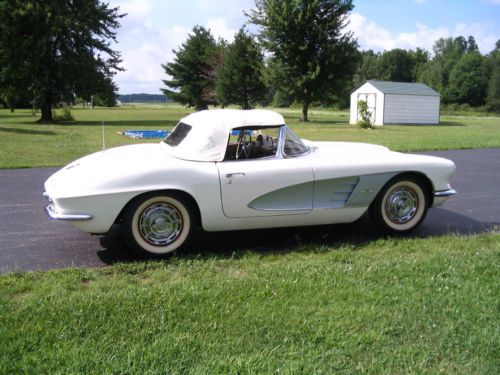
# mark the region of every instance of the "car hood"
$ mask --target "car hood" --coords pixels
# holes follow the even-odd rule
[[[399,163],[404,164],[409,162],[426,163],[426,162],[433,163],[433,162],[440,163],[445,159],[438,157],[399,152],[393,151],[384,146],[366,143],[350,142],[308,142],[313,149],[311,155],[314,158],[320,158],[323,160],[342,160],[346,165],[359,163],[368,165],[373,164],[380,165],[386,163],[393,166]]]
[[[92,154],[76,160],[59,170],[48,179],[45,184],[46,191],[54,196],[62,197],[82,195],[87,195],[95,190],[112,192],[120,186],[132,186],[141,179],[146,170],[150,173],[153,170],[165,170],[172,162],[172,158],[166,151],[164,145],[160,144],[145,144],[124,146],[110,149]]]
[[[305,141],[310,146],[316,151],[322,154],[353,154],[351,155],[364,154],[382,153],[393,152],[385,146],[367,143],[353,142],[319,142]]]
[[[392,151],[386,147],[382,146],[364,143],[346,142],[307,142],[312,147],[312,151],[309,156],[313,162],[314,168],[319,170],[322,168],[330,169],[334,165],[335,172],[340,175],[358,175],[382,173],[418,172],[428,176],[430,180],[434,182],[436,189],[446,189],[448,185],[448,181],[450,177],[456,170],[455,164],[451,161],[444,158],[432,156],[415,154],[403,153]]]

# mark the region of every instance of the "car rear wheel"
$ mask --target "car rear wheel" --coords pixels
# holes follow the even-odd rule
[[[427,188],[424,183],[417,178],[412,176],[401,176],[393,179],[388,183],[384,187],[373,202],[370,208],[370,215],[375,222],[384,230],[391,233],[402,234],[410,232],[417,228],[426,216],[427,210],[429,205]]]
[[[140,197],[130,204],[125,213],[123,229],[126,242],[132,250],[141,255],[154,256],[160,257],[171,253],[185,246],[192,236],[194,228],[193,204],[181,195],[174,193],[152,193]]]

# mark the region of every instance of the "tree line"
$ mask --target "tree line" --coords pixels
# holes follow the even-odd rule
[[[473,107],[484,106],[486,110],[500,112],[500,39],[496,44],[494,49],[486,55],[482,55],[473,36],[467,37],[460,36],[453,38],[440,38],[434,43],[432,59],[429,52],[420,48],[412,50],[395,49],[381,53],[375,53],[371,50],[361,52],[361,61],[354,78],[354,87],[369,79],[406,82],[422,82],[433,88],[441,94],[442,103],[447,104],[469,105]]]
[[[188,38],[174,54],[174,61],[163,65],[166,74],[172,78],[163,81],[166,86],[163,92],[182,104],[201,110],[211,105],[225,106],[231,104],[247,109],[259,105],[287,106],[294,102],[302,105],[302,120],[307,122],[307,112],[310,105],[335,105],[342,108],[348,107],[350,92],[368,80],[425,83],[440,93],[443,104],[482,107],[489,111],[500,112],[500,39],[491,53],[482,55],[473,36],[441,38],[434,43],[432,57],[430,52],[422,48],[407,50],[397,48],[382,52],[360,51],[353,35],[344,31],[346,24],[346,16],[352,9],[352,1],[306,1],[288,2],[280,0],[256,0],[257,8],[247,15],[250,22],[259,26],[259,33],[254,37],[241,28],[230,45],[223,39],[216,41],[207,28],[195,26]]]
[[[231,44],[222,39],[216,40],[209,29],[196,25],[186,40],[174,53],[174,59],[162,65],[167,77],[163,82],[162,93],[182,104],[200,110],[212,105],[224,106],[237,105],[245,109],[260,105],[286,106],[296,102],[302,109],[302,120],[307,122],[309,106],[316,105],[348,107],[350,92],[368,79],[426,83],[442,94],[442,103],[475,106],[500,113],[500,39],[492,52],[481,54],[473,37],[441,38],[435,42],[432,53],[421,48],[414,50],[395,49],[378,53],[371,51],[360,51],[355,35],[347,30],[348,17],[354,6],[352,0],[255,0],[255,8],[246,13],[247,23],[257,26],[257,35],[250,35],[243,26],[236,34]],[[0,0],[0,99],[12,107],[25,103],[41,109],[41,122],[52,122],[52,108],[60,102],[74,103],[77,99],[87,103],[95,99],[108,105],[115,103],[117,89],[112,76],[121,69],[121,54],[112,48],[120,19],[126,15],[102,0],[61,1],[57,0]]]
[[[208,29],[196,25],[188,38],[174,54],[174,61],[163,65],[166,74],[172,78],[163,81],[166,86],[163,92],[182,104],[194,107],[198,110],[206,108],[210,105],[223,105],[236,104],[246,109],[259,103],[266,105],[273,101],[301,103],[302,109],[302,121],[308,121],[308,110],[311,104],[332,104],[348,91],[360,57],[357,42],[352,33],[344,31],[348,21],[348,14],[354,8],[351,0],[305,0],[295,1],[273,0],[255,0],[255,8],[246,14],[249,22],[259,27],[257,40],[241,28],[230,45],[224,40],[216,41]]]

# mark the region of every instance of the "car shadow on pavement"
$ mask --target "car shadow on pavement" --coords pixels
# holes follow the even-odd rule
[[[252,252],[266,254],[300,251],[306,251],[311,247],[325,246],[332,247],[348,244],[358,246],[387,236],[374,225],[365,214],[360,220],[350,224],[344,224],[304,227],[295,227],[239,231],[215,232],[205,232],[201,229],[190,247],[175,255],[178,258],[208,257],[221,258],[233,257],[239,253]],[[442,208],[433,208],[421,226],[407,237],[414,238],[423,238],[447,235],[470,235],[500,231],[500,223],[479,222],[470,218]],[[113,264],[119,262],[135,262],[143,260],[129,251],[122,237],[120,227],[116,224],[109,233],[101,238],[100,243],[104,249],[96,253],[101,261],[107,264]]]

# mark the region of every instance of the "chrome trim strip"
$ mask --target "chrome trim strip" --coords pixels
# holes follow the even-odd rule
[[[75,221],[82,221],[89,220],[93,218],[93,216],[88,214],[62,214],[55,211],[53,204],[48,205],[44,208],[46,212],[49,217],[54,220]]]
[[[54,203],[53,202],[48,193],[47,192],[43,192],[42,194],[46,200],[50,203]]]
[[[286,158],[290,159],[291,158],[299,157],[310,154],[312,151],[312,147],[309,145],[303,142],[301,138],[297,136],[308,149],[304,152],[300,154],[292,155],[286,155],[284,152],[285,143],[286,139],[286,134],[288,129],[294,134],[296,135],[291,128],[290,128],[286,123],[281,126],[280,131],[280,142],[278,146],[280,150],[281,159],[282,158]]]
[[[434,196],[437,197],[446,197],[451,196],[457,194],[457,191],[453,189],[447,189],[449,190],[438,191],[434,192]]]
[[[279,131],[279,138],[277,148],[277,156],[276,154],[277,159],[284,159],[285,157],[283,149],[284,149],[284,146],[286,134],[286,124],[284,124],[280,126]]]

